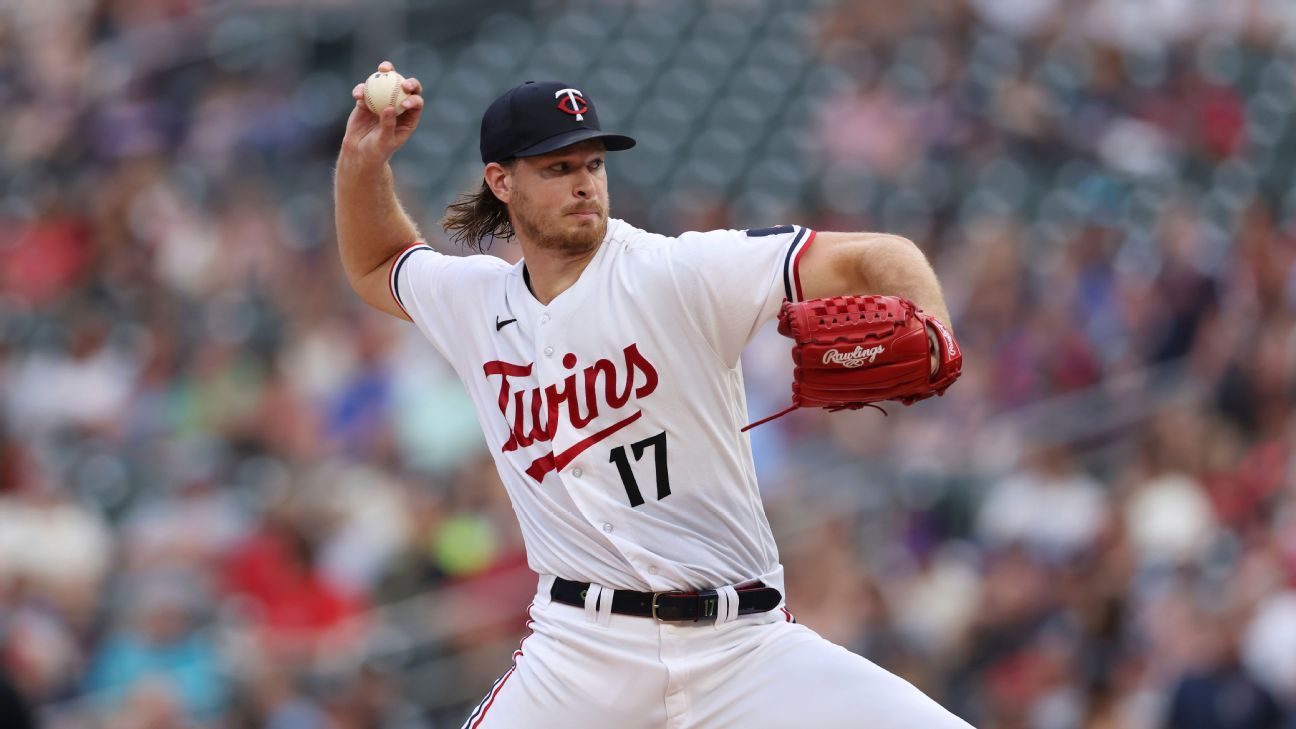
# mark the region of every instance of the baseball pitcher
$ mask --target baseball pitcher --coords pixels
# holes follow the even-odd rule
[[[526,82],[505,92],[483,112],[480,135],[482,183],[451,205],[441,223],[451,236],[480,252],[496,238],[516,241],[524,258],[514,266],[489,255],[445,256],[426,245],[396,197],[389,161],[415,130],[424,104],[418,79],[408,78],[399,107],[370,112],[358,85],[335,173],[336,214],[340,255],[353,290],[372,307],[415,324],[463,380],[519,520],[531,567],[539,576],[527,635],[512,663],[466,719],[464,727],[778,728],[793,727],[951,728],[968,726],[909,684],[797,623],[785,606],[782,567],[760,499],[748,436],[740,352],[762,324],[776,317],[794,345],[793,406],[856,407],[887,399],[908,403],[943,391],[958,375],[961,359],[936,277],[920,251],[906,239],[880,234],[817,232],[797,225],[660,236],[611,217],[605,165],[609,153],[634,147],[634,139],[601,130],[593,99],[569,82]]]

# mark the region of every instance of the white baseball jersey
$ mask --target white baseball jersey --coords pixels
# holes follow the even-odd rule
[[[758,490],[749,440],[739,429],[749,422],[738,355],[761,325],[774,317],[783,299],[800,300],[797,264],[816,234],[800,226],[687,233],[675,238],[649,233],[612,218],[604,242],[574,285],[545,305],[530,293],[524,267],[489,256],[452,257],[416,243],[397,257],[390,273],[392,295],[464,381],[519,521],[531,568],[538,573],[625,589],[648,591],[709,588],[757,579],[783,590],[782,571]]]

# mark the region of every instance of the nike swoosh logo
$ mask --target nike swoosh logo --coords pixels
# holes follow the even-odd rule
[[[504,326],[515,322],[518,320],[515,318],[501,321],[497,315],[495,325],[498,333]]]

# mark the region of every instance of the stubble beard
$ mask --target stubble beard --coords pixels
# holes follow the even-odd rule
[[[598,221],[590,225],[564,215],[559,215],[554,222],[546,221],[542,214],[537,214],[526,195],[516,195],[511,210],[518,233],[526,240],[543,249],[575,255],[586,253],[600,245],[606,234],[608,223],[608,207],[600,207]]]

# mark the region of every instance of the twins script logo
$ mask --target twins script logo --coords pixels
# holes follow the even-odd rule
[[[559,384],[514,390],[512,378],[530,377],[535,363],[522,365],[496,360],[483,364],[484,375],[500,377],[498,405],[510,430],[510,437],[502,448],[503,453],[526,448],[537,442],[551,441],[563,416],[574,429],[582,429],[600,415],[600,409],[614,411],[626,405],[632,396],[643,398],[654,392],[659,382],[657,370],[639,351],[636,344],[631,344],[623,350],[623,362],[617,363],[607,359],[601,359],[576,372],[577,356],[568,352],[562,359],[563,368],[573,371]],[[539,483],[549,472],[562,469],[583,451],[640,418],[643,410],[638,411],[576,443],[560,453],[549,452],[533,461],[525,472]]]
[[[588,105],[583,96],[582,92],[573,88],[566,88],[555,91],[555,98],[560,99],[557,106],[562,111],[568,114],[574,115],[577,121],[584,121],[583,115],[588,109]],[[562,98],[565,93],[566,97]]]
[[[861,366],[866,362],[873,363],[878,355],[885,351],[884,345],[878,345],[867,349],[858,346],[851,352],[843,353],[835,349],[828,350],[823,357],[823,364],[836,363],[848,368],[853,368]]]

